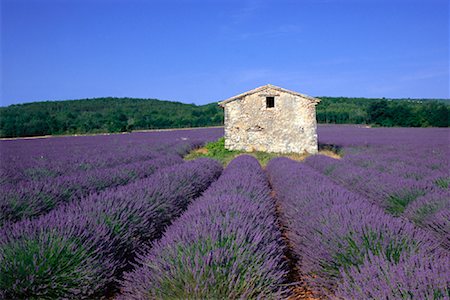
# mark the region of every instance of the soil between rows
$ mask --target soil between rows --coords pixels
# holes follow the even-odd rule
[[[307,284],[303,278],[303,275],[301,271],[298,267],[299,263],[299,258],[294,252],[292,243],[289,237],[289,233],[288,229],[282,220],[282,210],[280,205],[277,199],[275,191],[272,190],[271,195],[272,198],[275,202],[275,215],[277,220],[277,224],[281,232],[282,238],[286,246],[285,251],[285,255],[289,269],[287,281],[292,293],[287,300],[318,300],[319,298],[314,297],[312,290],[307,286]]]

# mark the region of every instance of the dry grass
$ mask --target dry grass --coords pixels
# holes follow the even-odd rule
[[[204,155],[208,154],[208,149],[207,149],[204,147],[200,148],[199,148],[192,151],[192,153],[200,155]]]
[[[289,153],[291,154],[276,154],[277,156],[286,157],[290,158],[290,159],[298,161],[302,161],[311,155],[307,153],[301,154],[293,153]],[[324,155],[330,157],[334,159],[340,159],[343,157],[337,153],[330,150],[319,150],[318,154],[320,155]]]
[[[330,150],[321,150],[320,149],[319,154],[324,155],[330,157],[334,159],[341,159],[342,157],[342,156],[335,152]]]
[[[285,154],[281,153],[268,153],[255,151],[253,152],[235,151],[223,152],[218,155],[211,154],[209,150],[205,147],[201,147],[193,150],[185,156],[185,160],[190,160],[195,159],[201,157],[207,157],[219,160],[225,167],[228,163],[236,157],[245,154],[253,156],[258,159],[262,166],[265,167],[269,161],[273,158],[278,157],[286,157],[293,160],[298,161],[302,161],[311,155],[307,153],[298,154],[300,153],[289,153]],[[330,150],[321,150],[317,153],[320,155],[324,155],[330,157],[334,159],[341,159],[342,157],[337,153]]]

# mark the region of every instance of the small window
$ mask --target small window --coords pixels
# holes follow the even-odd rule
[[[266,108],[273,108],[275,105],[274,101],[274,97],[266,97]]]

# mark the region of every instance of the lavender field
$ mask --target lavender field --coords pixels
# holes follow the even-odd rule
[[[221,128],[92,136],[0,141],[0,299],[450,299],[450,130],[446,128],[374,128],[323,125],[318,128],[320,147],[337,151],[342,157],[338,159],[319,154],[297,161],[282,157],[273,158],[264,169],[252,155],[240,155],[224,168],[217,160],[206,158],[187,161],[182,158],[192,150],[224,136]]]

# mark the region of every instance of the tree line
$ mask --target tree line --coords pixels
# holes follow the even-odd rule
[[[216,104],[211,104],[199,106],[192,104],[184,104],[179,102],[163,101],[155,99],[111,98],[110,97],[78,100],[38,102],[8,106],[0,109],[0,136],[5,137],[71,134],[117,132],[122,132],[143,129],[178,128],[222,125],[223,114]]]
[[[394,126],[403,127],[449,127],[450,99],[395,99],[330,97],[319,97],[321,100],[317,107],[317,119],[319,123],[350,124],[366,124],[390,127]]]
[[[118,98],[101,98],[74,100],[37,102],[0,107],[0,137],[14,137],[48,135],[120,132],[144,129],[197,127],[223,125],[223,110],[214,103],[198,106],[198,105],[152,99]],[[317,118],[319,123],[352,124],[371,124],[380,126],[437,127],[449,127],[449,100],[376,99],[331,97],[320,97],[321,101],[317,107]]]

